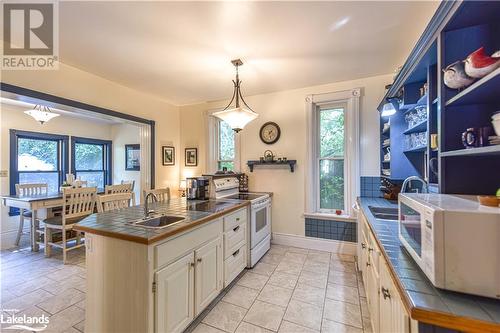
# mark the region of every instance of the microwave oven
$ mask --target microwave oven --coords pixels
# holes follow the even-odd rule
[[[438,288],[500,299],[500,208],[483,206],[478,203],[476,196],[464,195],[401,193],[399,197],[399,239],[416,263],[432,283]]]

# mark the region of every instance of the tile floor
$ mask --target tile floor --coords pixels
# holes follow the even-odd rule
[[[273,245],[271,249],[253,269],[247,270],[236,283],[201,321],[194,329],[194,333],[251,332],[288,332],[292,333],[307,332],[370,332],[366,299],[360,277],[356,272],[353,257],[303,249]],[[27,248],[0,251],[1,286],[0,303],[2,310],[15,309],[20,310],[19,314],[38,315],[44,314],[51,318],[46,332],[69,332],[76,333],[84,331],[86,281],[85,254],[82,248],[69,253],[69,263],[63,266],[60,253],[50,258],[44,258],[43,251],[34,254]]]

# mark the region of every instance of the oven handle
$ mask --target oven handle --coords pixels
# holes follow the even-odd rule
[[[270,206],[271,202],[269,199],[264,200],[266,201],[262,201],[251,205],[252,210],[256,209],[260,209],[267,206]]]

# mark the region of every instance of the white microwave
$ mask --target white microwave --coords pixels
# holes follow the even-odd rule
[[[405,248],[431,282],[439,288],[500,299],[500,208],[483,206],[478,203],[476,196],[437,194],[400,193],[399,198],[399,238]]]

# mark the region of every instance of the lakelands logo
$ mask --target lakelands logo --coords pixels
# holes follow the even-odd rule
[[[18,315],[19,310],[3,310],[0,318],[1,330],[21,330],[26,331],[39,332],[44,331],[49,323],[49,317],[44,314],[40,316],[36,316]]]
[[[44,1],[42,2],[24,2],[18,1],[14,2],[4,1],[2,5],[3,31],[3,43],[1,69],[5,70],[14,69],[20,70],[35,69],[58,69],[58,9],[57,2]]]

